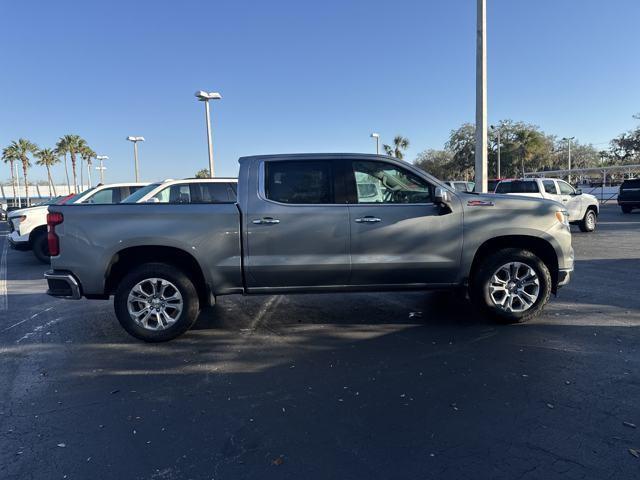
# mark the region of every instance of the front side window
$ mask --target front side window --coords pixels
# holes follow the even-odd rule
[[[546,193],[551,194],[557,194],[555,183],[553,180],[545,180],[541,183],[543,183],[544,189]]]
[[[113,188],[106,188],[95,193],[88,198],[82,201],[82,203],[97,204],[110,204],[115,203],[114,197],[116,197],[116,193]]]
[[[333,183],[332,165],[330,161],[276,161],[265,163],[265,192],[267,199],[282,203],[293,204],[331,204],[335,202]]]
[[[562,195],[570,195],[574,194],[575,190],[570,185],[563,181],[558,181],[558,186]]]
[[[425,180],[406,170],[384,162],[368,161],[353,161],[352,165],[356,185],[357,203],[364,204],[373,203],[396,204],[407,204],[432,203],[433,187]]]

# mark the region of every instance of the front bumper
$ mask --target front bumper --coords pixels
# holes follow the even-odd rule
[[[28,236],[21,237],[16,230],[6,237],[11,247],[17,250],[28,250],[32,247],[29,242]]]
[[[567,285],[570,282],[571,276],[573,272],[573,268],[569,268],[571,269],[560,269],[558,272],[558,281],[557,286],[560,287]]]
[[[82,292],[80,284],[73,274],[69,272],[63,271],[50,270],[44,273],[44,278],[47,280],[48,286],[47,294],[54,297],[61,298],[79,300],[82,296]]]

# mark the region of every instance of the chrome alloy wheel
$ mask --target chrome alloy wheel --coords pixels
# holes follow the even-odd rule
[[[489,293],[491,300],[495,306],[507,312],[521,313],[532,307],[538,298],[540,290],[540,285],[538,276],[533,268],[524,263],[518,262],[511,262],[500,267],[495,271],[488,286]]]
[[[595,229],[596,223],[596,218],[595,213],[592,212],[594,211],[588,211],[586,215],[586,220],[585,222],[588,229],[588,230],[592,231]]]
[[[183,308],[183,301],[181,293],[171,282],[161,278],[147,278],[136,284],[129,293],[127,303],[128,312],[134,322],[145,329],[156,331],[166,329],[173,325],[179,318]]]

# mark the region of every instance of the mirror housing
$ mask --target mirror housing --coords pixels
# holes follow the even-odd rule
[[[445,189],[441,187],[437,187],[435,188],[434,197],[434,202],[437,204],[446,205],[449,201],[449,192]]]
[[[146,200],[145,203],[159,203],[159,199],[155,197],[153,197]]]
[[[575,193],[573,194],[578,195],[582,195],[582,189],[578,188],[576,188],[575,191]]]

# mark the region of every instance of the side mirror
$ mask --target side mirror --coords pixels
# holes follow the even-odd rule
[[[575,195],[582,195],[582,189],[578,188],[575,191]]]
[[[435,189],[434,196],[434,200],[436,204],[447,204],[449,201],[449,194],[447,190],[441,187],[436,187]]]
[[[159,199],[155,197],[153,197],[146,200],[145,203],[159,203]]]

